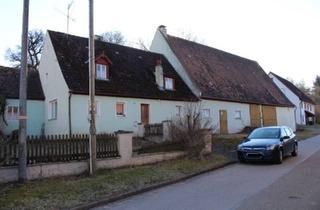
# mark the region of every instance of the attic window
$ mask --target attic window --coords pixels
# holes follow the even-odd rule
[[[168,90],[174,90],[174,79],[173,78],[165,77],[164,82],[165,80],[165,89]]]
[[[108,67],[107,65],[103,64],[96,64],[96,79],[105,80],[109,80]]]

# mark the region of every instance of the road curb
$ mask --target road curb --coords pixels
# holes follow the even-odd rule
[[[184,181],[186,180],[203,174],[209,172],[228,166],[232,164],[237,163],[237,161],[230,161],[225,164],[215,167],[198,172],[189,175],[173,180],[157,184],[152,185],[138,190],[131,191],[127,193],[125,193],[112,197],[107,198],[92,202],[82,205],[71,208],[69,209],[72,210],[84,210],[104,205],[120,200],[136,195],[153,190],[166,186],[180,182]]]

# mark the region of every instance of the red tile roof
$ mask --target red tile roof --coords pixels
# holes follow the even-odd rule
[[[256,61],[251,60],[213,48],[180,38],[169,35],[164,35],[169,45],[183,66],[192,81],[200,90],[202,94],[201,97],[205,99],[221,100],[226,101],[280,106],[293,106],[292,104],[275,85]]]

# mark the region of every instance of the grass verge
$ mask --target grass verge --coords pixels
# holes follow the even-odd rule
[[[311,137],[318,135],[320,135],[320,130],[302,130],[298,131],[295,133],[297,138],[299,141],[304,140]]]
[[[167,161],[152,165],[139,166],[130,168],[103,170],[98,171],[94,177],[88,177],[84,175],[78,176],[39,180],[35,181],[31,181],[25,184],[8,184],[0,186],[0,209],[61,209],[68,208],[122,194],[129,191],[138,190],[159,183],[175,180],[196,173],[221,166],[229,162],[229,160],[223,156],[217,155],[210,155],[201,160],[194,160],[182,159]]]

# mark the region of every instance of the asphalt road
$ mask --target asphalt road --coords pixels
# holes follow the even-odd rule
[[[299,143],[299,153],[298,157],[289,157],[284,160],[283,164],[279,165],[269,164],[236,164],[175,184],[125,199],[96,209],[131,210],[201,210],[246,209],[286,209],[290,207],[290,209],[320,209],[319,206],[320,171],[319,167],[320,159],[320,135],[301,142]],[[277,200],[278,196],[285,200],[282,204]],[[308,183],[305,187],[305,180],[308,176]],[[291,175],[297,171],[297,175]],[[295,203],[299,203],[299,205],[293,206]],[[314,170],[318,170],[316,175]]]

